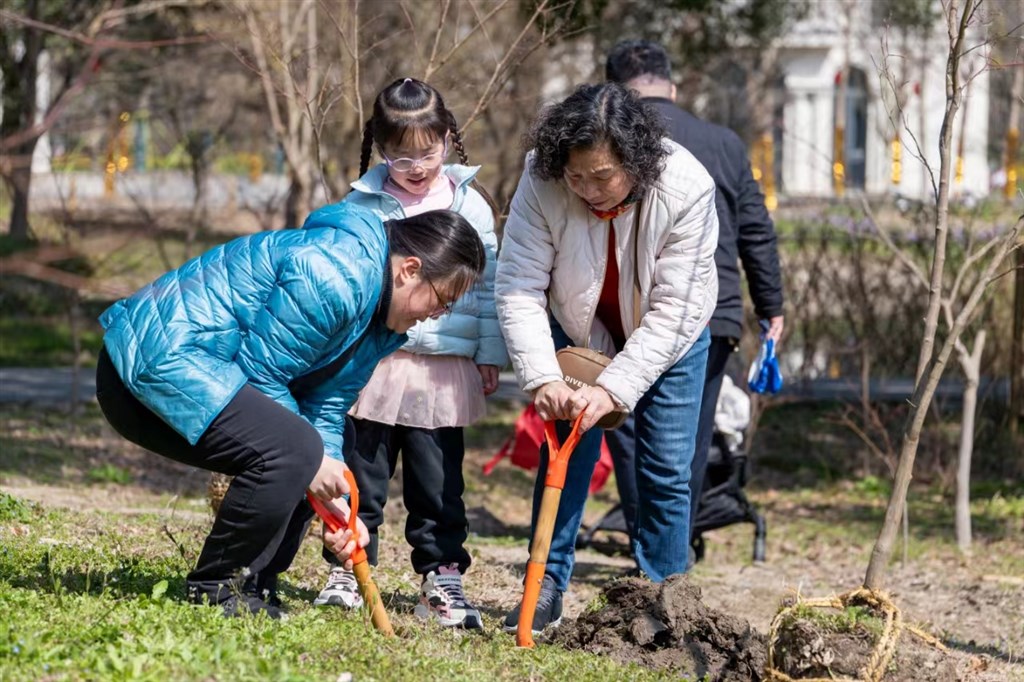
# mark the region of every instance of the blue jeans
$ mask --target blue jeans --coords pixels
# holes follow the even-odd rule
[[[633,547],[639,568],[653,581],[661,582],[671,575],[685,572],[688,561],[690,515],[690,473],[699,418],[711,332],[705,330],[684,357],[660,376],[639,401],[634,411],[636,448],[636,472],[638,499]],[[570,458],[546,568],[560,591],[566,591],[573,568],[575,543],[588,493],[589,483],[600,454],[601,429],[593,428],[585,434]],[[534,492],[533,520],[536,524],[549,454],[546,445],[541,448],[541,461]],[[556,349],[573,344],[554,321],[552,333]],[[556,425],[560,439],[565,441],[572,426],[563,420]]]
[[[700,502],[707,469],[707,461],[714,431],[715,409],[720,392],[727,363],[735,348],[738,340],[723,336],[711,336],[694,457],[691,464],[690,493],[691,504],[690,537],[693,538],[695,519],[699,514]],[[632,414],[620,428],[606,433],[606,441],[613,460],[615,475],[622,511],[629,535],[633,536],[638,499],[636,479],[634,422]]]

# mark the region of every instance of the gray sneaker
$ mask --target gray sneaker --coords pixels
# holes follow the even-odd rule
[[[334,566],[331,571],[326,585],[319,595],[312,603],[316,606],[323,606],[328,605],[339,606],[351,609],[357,609],[363,606],[363,602],[354,573],[339,566]]]
[[[561,624],[562,616],[562,594],[557,589],[553,580],[549,575],[545,574],[543,579],[533,620],[532,627],[533,635],[538,636],[549,628],[554,628]],[[522,603],[520,603],[506,616],[502,629],[506,632],[513,633],[517,632]]]

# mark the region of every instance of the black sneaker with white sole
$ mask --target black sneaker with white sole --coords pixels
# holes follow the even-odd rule
[[[281,609],[268,603],[253,595],[241,594],[243,595],[234,595],[219,604],[226,617],[237,617],[249,615],[257,616],[262,613],[275,620],[283,620],[284,614]]]
[[[532,625],[532,632],[537,637],[549,628],[556,628],[562,621],[562,593],[558,591],[553,580],[548,574],[544,575]],[[502,629],[506,632],[515,633],[518,629],[521,607],[521,602],[506,616]]]

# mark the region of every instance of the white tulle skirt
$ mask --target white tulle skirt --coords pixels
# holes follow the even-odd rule
[[[459,427],[468,425],[483,417],[486,411],[482,379],[474,362],[467,357],[417,355],[400,350],[380,362],[349,413],[353,417],[382,423],[424,428]]]

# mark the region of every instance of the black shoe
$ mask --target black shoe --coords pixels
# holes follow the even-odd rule
[[[243,594],[232,596],[218,605],[223,609],[225,617],[238,617],[250,614],[254,616],[264,613],[271,619],[280,620],[284,615],[281,609],[268,603],[257,597]]]
[[[545,629],[557,627],[561,623],[562,615],[562,594],[557,589],[553,580],[548,574],[544,575],[532,625],[532,631],[535,636],[540,635]],[[522,603],[519,603],[506,617],[502,629],[506,632],[514,633],[517,631]]]
[[[261,573],[258,577],[255,583],[255,596],[261,599],[271,606],[276,608],[280,608],[282,604],[277,592],[278,578],[278,573],[266,574]]]

